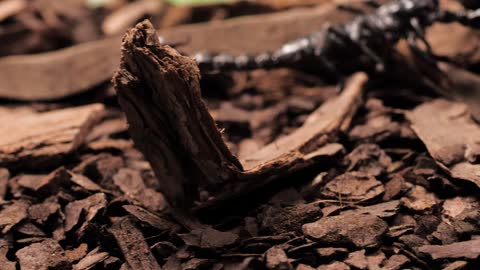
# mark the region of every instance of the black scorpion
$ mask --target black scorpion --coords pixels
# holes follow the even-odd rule
[[[194,56],[202,72],[214,71],[247,70],[262,68],[267,69],[282,67],[293,67],[307,59],[313,60],[326,70],[339,79],[345,71],[341,68],[354,63],[362,63],[362,67],[368,66],[373,67],[375,71],[382,71],[385,66],[385,60],[387,56],[398,41],[405,39],[413,50],[433,59],[438,59],[442,58],[433,54],[428,43],[425,38],[424,33],[426,28],[436,22],[448,23],[453,22],[458,22],[466,26],[474,28],[480,28],[480,9],[457,12],[446,11],[440,9],[438,0],[395,0],[380,6],[376,1],[367,1],[376,10],[369,14],[362,14],[357,16],[351,21],[345,24],[337,25],[325,25],[321,30],[304,37],[285,44],[278,50],[253,56],[243,55],[235,57],[227,54],[212,54],[200,53]],[[425,46],[420,46],[420,41]]]

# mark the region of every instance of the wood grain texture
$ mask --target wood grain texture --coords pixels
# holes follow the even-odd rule
[[[43,113],[25,112],[19,114],[15,111],[11,114],[5,111],[0,114],[0,120],[2,120],[2,124],[0,128],[0,166],[6,166],[9,168],[39,168],[42,166],[48,166],[60,160],[66,155],[77,149],[82,143],[95,123],[101,118],[104,107],[101,103],[83,106],[51,111]]]
[[[133,270],[143,270],[145,269],[158,270],[162,269],[152,254],[148,245],[146,242],[142,233],[135,225],[131,218],[126,217],[119,220],[113,224],[109,231],[115,238],[120,248],[125,256],[125,259],[129,267]]]
[[[119,36],[103,40],[90,42],[55,51],[32,55],[19,55],[0,58],[0,97],[19,100],[53,100],[80,93],[110,79],[113,72],[118,65],[118,61],[120,54],[120,50],[119,45],[121,38]]]

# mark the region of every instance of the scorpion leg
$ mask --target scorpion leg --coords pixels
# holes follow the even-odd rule
[[[477,0],[459,0],[463,6],[469,9],[476,9],[480,8],[480,2]]]
[[[362,9],[346,4],[337,4],[336,7],[339,10],[349,12],[358,15],[364,15],[365,13]]]
[[[453,22],[457,22],[463,25],[470,27],[479,29],[480,27],[480,9],[477,9],[473,10],[469,10],[456,12],[448,11],[440,11],[434,16],[434,20],[436,21],[448,23]]]
[[[360,15],[364,15],[365,13],[365,11],[359,8],[353,6],[349,4],[344,4],[340,3],[336,5],[339,10],[350,12],[354,14]],[[363,0],[360,2],[368,7],[375,8],[375,9],[381,6],[381,4],[376,0]]]
[[[377,64],[376,69],[378,71],[383,71],[385,65],[381,57],[376,54],[373,50],[369,48],[366,42],[359,40],[362,38],[355,39],[354,41],[346,31],[345,29],[337,27],[332,27],[332,31],[336,34],[343,38],[347,40],[351,43],[356,45],[361,51],[362,52],[373,61]]]
[[[312,53],[316,58],[321,65],[327,72],[331,76],[338,81],[342,81],[343,76],[339,70],[332,61],[328,59],[325,51],[326,47],[326,43],[333,44],[338,44],[345,47],[346,45],[343,40],[339,39],[332,30],[332,26],[330,24],[326,24],[321,31],[316,34],[310,36],[310,41],[312,45]]]
[[[419,47],[417,43],[417,36],[415,32],[409,32],[407,35],[407,42],[409,47],[416,56],[422,57],[425,61],[429,62],[432,66],[436,66],[436,62],[434,59],[435,57],[431,54],[427,52],[426,52]]]
[[[432,49],[428,41],[426,40],[424,31],[420,25],[418,18],[412,18],[410,21],[410,25],[412,28],[417,38],[420,39],[425,46],[427,50],[428,53],[433,54],[432,51]]]
[[[377,0],[363,0],[362,2],[368,6],[374,8],[379,8],[381,6],[381,2],[380,4]]]
[[[414,40],[417,38],[421,40],[424,45],[426,49],[426,52],[430,57],[438,61],[448,62],[452,61],[447,57],[435,54],[432,49],[430,44],[426,39],[425,34],[418,21],[419,20],[415,18],[411,18],[410,24],[414,32],[413,33],[414,37],[410,37],[410,40],[406,40],[409,42],[409,45],[412,44],[412,39]],[[415,45],[416,51],[419,52],[420,50],[417,45]],[[423,55],[425,52],[422,51]],[[411,48],[413,49],[412,45]]]

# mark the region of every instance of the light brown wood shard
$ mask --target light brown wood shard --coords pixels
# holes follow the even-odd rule
[[[423,104],[406,114],[409,120],[413,129],[426,146],[430,154],[443,169],[453,177],[473,182],[480,187],[480,126],[472,120],[470,112],[467,106],[463,103],[449,101],[441,99],[437,99]]]
[[[213,205],[222,201],[259,188],[278,178],[319,162],[322,157],[332,157],[342,151],[343,147],[332,140],[337,132],[344,130],[349,126],[352,117],[360,104],[367,77],[364,73],[358,73],[352,76],[341,95],[325,103],[311,115],[304,125],[290,135],[274,142],[240,163],[227,148],[212,118],[201,99],[199,81],[199,71],[194,61],[188,57],[182,56],[170,47],[160,45],[155,31],[149,22],[142,22],[127,33],[123,42],[121,65],[114,78],[120,105],[126,113],[130,132],[135,143],[145,155],[162,186],[164,194],[170,202],[176,206],[183,207],[190,205],[197,195],[199,187],[212,191],[221,190],[214,199],[207,203]]]
[[[104,107],[100,104],[94,104],[85,106],[51,111],[43,113],[25,112],[18,114],[14,112],[10,114],[5,110],[0,115],[0,119],[3,123],[0,127],[0,166],[4,166],[12,169],[26,169],[39,168],[39,166],[50,166],[59,161],[66,155],[78,148],[83,142],[88,133],[92,127],[101,117]]]
[[[136,227],[134,222],[130,218],[126,217],[119,220],[113,224],[109,231],[115,238],[124,256],[126,261],[132,270],[144,270],[142,269],[160,270],[161,268],[155,258],[150,251],[150,249],[143,236],[141,231]]]

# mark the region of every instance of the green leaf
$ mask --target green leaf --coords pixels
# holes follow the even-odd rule
[[[167,2],[172,4],[175,5],[202,5],[216,3],[222,3],[233,2],[237,0],[166,0]]]
[[[112,0],[86,0],[86,5],[90,8],[97,8],[102,7]]]

